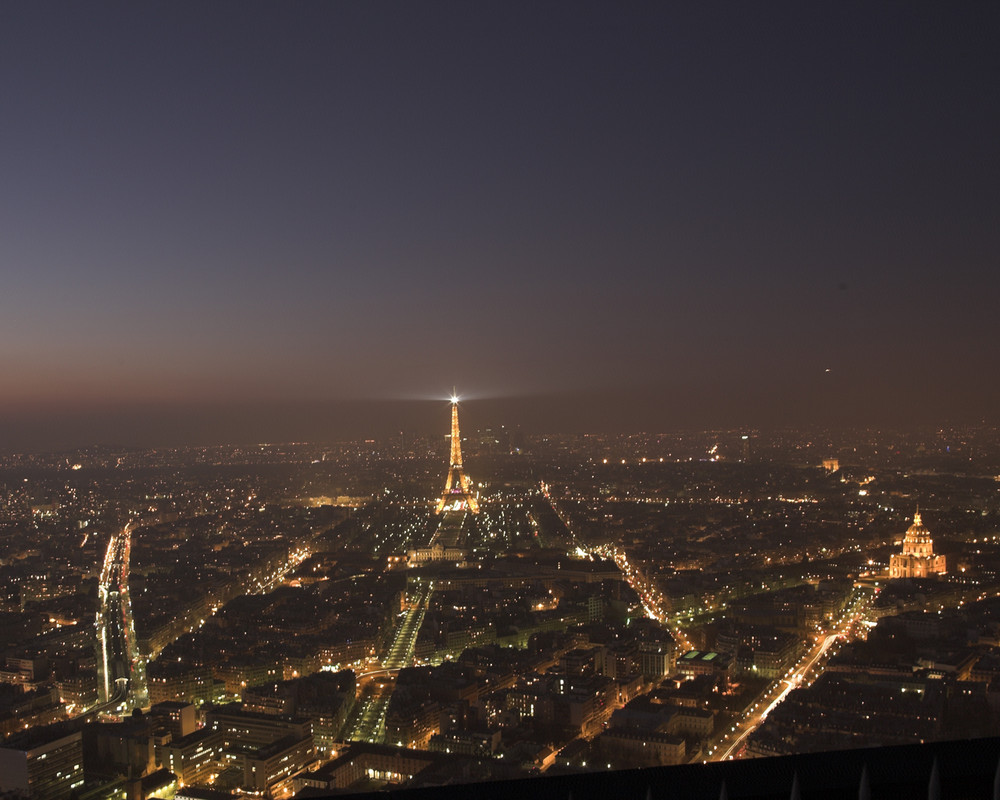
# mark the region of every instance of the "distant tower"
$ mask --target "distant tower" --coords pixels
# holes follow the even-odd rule
[[[451,447],[450,462],[444,491],[436,506],[436,513],[441,513],[446,510],[467,510],[475,515],[479,512],[478,503],[471,490],[470,483],[462,465],[461,444],[458,417],[458,398],[453,395],[451,399],[452,405],[451,436]]]

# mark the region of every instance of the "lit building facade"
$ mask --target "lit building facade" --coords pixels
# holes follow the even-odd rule
[[[27,731],[6,741],[0,748],[0,793],[20,794],[33,800],[63,800],[80,791],[84,783],[82,734],[78,731],[66,732],[65,728],[54,726]]]
[[[893,555],[890,560],[889,578],[922,578],[946,572],[946,558],[942,555],[934,555],[933,544],[929,531],[922,523],[921,515],[918,510],[914,517],[913,523],[908,529],[904,537],[902,554]]]

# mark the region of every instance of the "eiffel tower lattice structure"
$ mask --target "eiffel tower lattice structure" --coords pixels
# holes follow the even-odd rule
[[[452,405],[450,462],[444,491],[437,504],[436,513],[465,510],[474,514],[479,512],[478,503],[471,489],[470,481],[464,470],[462,463],[461,443],[458,418],[458,398],[453,396],[451,401]]]

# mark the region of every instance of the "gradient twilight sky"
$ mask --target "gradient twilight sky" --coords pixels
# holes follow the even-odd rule
[[[997,420],[1000,389],[1000,7],[997,3],[289,2],[24,2],[0,4],[0,450],[111,441],[144,444],[329,437],[376,431],[358,401],[377,400],[381,425],[447,426],[444,407],[396,401],[447,397],[453,384],[471,401],[483,397],[479,421],[552,429],[619,429],[850,422]]]

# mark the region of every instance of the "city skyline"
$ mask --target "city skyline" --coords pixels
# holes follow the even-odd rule
[[[948,757],[940,784],[978,797],[995,775],[1000,674],[1000,493],[1000,428],[818,436],[809,432],[701,431],[682,435],[532,436],[461,434],[454,396],[439,416],[438,436],[312,445],[82,451],[74,455],[0,458],[2,664],[0,733],[0,787],[39,800],[70,800],[79,789],[113,800],[125,784],[140,797],[200,798],[203,788],[234,798],[252,792],[272,798],[483,782],[503,790],[513,778],[527,795],[596,795],[609,769],[618,788],[640,777],[652,798],[688,783],[713,798],[723,775],[730,790],[783,798],[795,783],[806,793],[863,786],[911,797],[922,791],[933,761]],[[812,756],[836,768],[836,778],[797,766]],[[956,772],[955,739],[963,751],[985,750]],[[475,480],[463,478],[467,442]],[[731,765],[765,756],[767,765]]]
[[[789,3],[754,9],[736,3],[692,8],[436,3],[419,6],[105,5],[89,7],[25,4],[6,7],[0,27],[5,125],[0,134],[0,262],[8,279],[0,299],[0,449],[28,451],[100,443],[144,446],[347,437],[435,425],[430,403],[455,383],[469,398],[469,420],[538,430],[656,430],[720,426],[939,424],[994,419],[997,402],[997,231],[1000,109],[992,101],[999,11],[989,5],[813,8]]]

